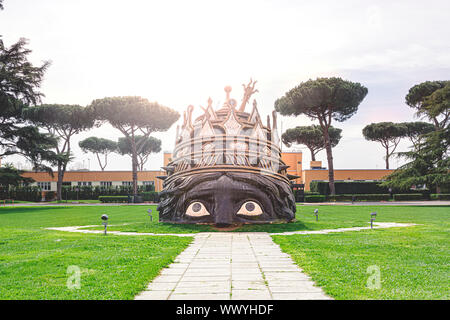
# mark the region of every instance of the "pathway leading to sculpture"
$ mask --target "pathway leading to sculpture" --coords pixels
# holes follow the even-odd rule
[[[192,244],[176,258],[175,262],[162,271],[160,275],[151,282],[146,290],[135,297],[139,300],[235,300],[248,300],[259,299],[263,300],[280,299],[331,299],[320,288],[315,286],[313,282],[292,260],[288,254],[282,252],[278,245],[273,242],[269,234],[265,233],[210,233],[196,235]]]
[[[127,236],[161,236],[166,235],[187,237],[194,237],[193,243],[177,257],[174,263],[162,270],[160,275],[151,282],[145,290],[134,298],[138,300],[258,300],[284,299],[293,300],[331,299],[294,263],[288,254],[282,252],[279,246],[272,241],[271,235],[314,234],[325,234],[337,232],[344,232],[368,230],[371,226],[316,230],[295,231],[281,233],[247,232],[219,232],[188,234],[163,234],[109,231],[109,234]],[[87,230],[82,228],[95,226],[71,226],[46,228],[50,230],[91,234],[104,233],[100,230]],[[404,227],[409,227],[417,225],[413,223],[379,222],[374,224],[373,229]]]

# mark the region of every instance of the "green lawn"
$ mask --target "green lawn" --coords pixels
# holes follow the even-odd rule
[[[405,228],[384,229],[322,235],[273,236],[274,241],[280,245],[283,251],[289,253],[298,265],[320,286],[335,299],[450,299],[450,268],[449,231],[450,207],[378,207],[378,221],[387,220],[398,222],[413,222],[422,225]],[[367,273],[368,266],[377,266],[380,271],[381,289],[370,289],[366,287],[368,279],[374,273]],[[344,220],[352,218],[355,207],[329,207],[331,211],[340,211]],[[322,206],[319,211],[326,211]]]
[[[14,207],[16,208],[0,208],[0,299],[131,299],[142,290],[159,272],[164,267],[171,263],[180,252],[185,249],[192,239],[166,236],[150,237],[135,236],[89,235],[45,230],[43,227],[98,223],[100,214],[113,211],[125,220],[129,207],[95,207]],[[74,265],[81,269],[81,288],[69,290],[66,285],[68,279],[67,268]]]
[[[98,200],[63,200],[59,201],[57,200],[53,200],[55,201],[44,202],[47,203],[53,204],[58,203],[66,204],[70,205],[72,203],[83,204],[100,203],[102,203]]]
[[[100,216],[106,213],[110,218],[110,230],[167,233],[185,233],[215,230],[208,226],[165,224],[157,222],[156,206],[50,206],[32,207],[0,207],[0,299],[131,299],[187,246],[191,238],[167,237],[95,235],[49,231],[45,227],[96,225],[101,223]],[[314,221],[313,206],[298,206],[296,223],[245,226],[233,231],[260,231],[279,232],[299,230],[312,230],[367,225],[372,211],[378,211],[377,222],[412,222],[422,225],[406,228],[383,229],[323,235],[273,236],[274,240],[329,294],[336,299],[449,299],[450,275],[449,228],[450,206],[319,206],[319,222]],[[66,288],[67,266],[76,265],[81,268],[81,290],[70,290]],[[370,274],[366,273],[368,266],[378,266],[381,272],[381,289],[369,290],[365,285]],[[153,208],[153,223],[148,220],[147,208]]]

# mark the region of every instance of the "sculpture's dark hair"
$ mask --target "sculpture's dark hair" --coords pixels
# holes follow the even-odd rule
[[[188,176],[183,176],[177,177],[164,184],[164,189],[160,194],[160,203],[158,208],[161,221],[175,221],[180,219],[183,215],[185,210],[186,200],[185,195],[187,190],[202,182],[216,180],[225,175],[234,180],[250,183],[267,194],[272,202],[274,210],[279,218],[289,221],[295,218],[296,205],[293,193],[288,183],[270,176],[262,174],[250,174],[251,178],[249,180],[249,173],[237,172],[227,172],[220,171],[208,173],[196,174]]]

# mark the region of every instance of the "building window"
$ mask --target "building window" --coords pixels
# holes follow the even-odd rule
[[[145,186],[149,185],[154,186],[154,181],[143,181],[143,185]]]
[[[112,182],[110,181],[101,181],[100,184],[101,187],[112,187]]]
[[[122,181],[122,186],[132,186],[133,184],[133,182],[131,181]]]
[[[42,189],[40,190],[46,191],[50,191],[51,189],[51,183],[49,182],[37,182],[37,186],[40,188]]]
[[[82,181],[84,182],[78,182],[78,186],[92,186],[92,182]]]
[[[63,186],[71,187],[71,182],[63,182],[62,185]]]

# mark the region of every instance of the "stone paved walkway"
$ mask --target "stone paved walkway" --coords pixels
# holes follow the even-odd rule
[[[315,286],[311,279],[293,262],[289,255],[282,252],[278,245],[273,242],[269,234],[265,233],[210,233],[196,235],[192,244],[176,258],[175,262],[162,271],[160,275],[151,282],[146,290],[135,297],[139,300],[178,300],[248,300],[259,299],[263,300],[280,299],[330,299],[320,288]]]

